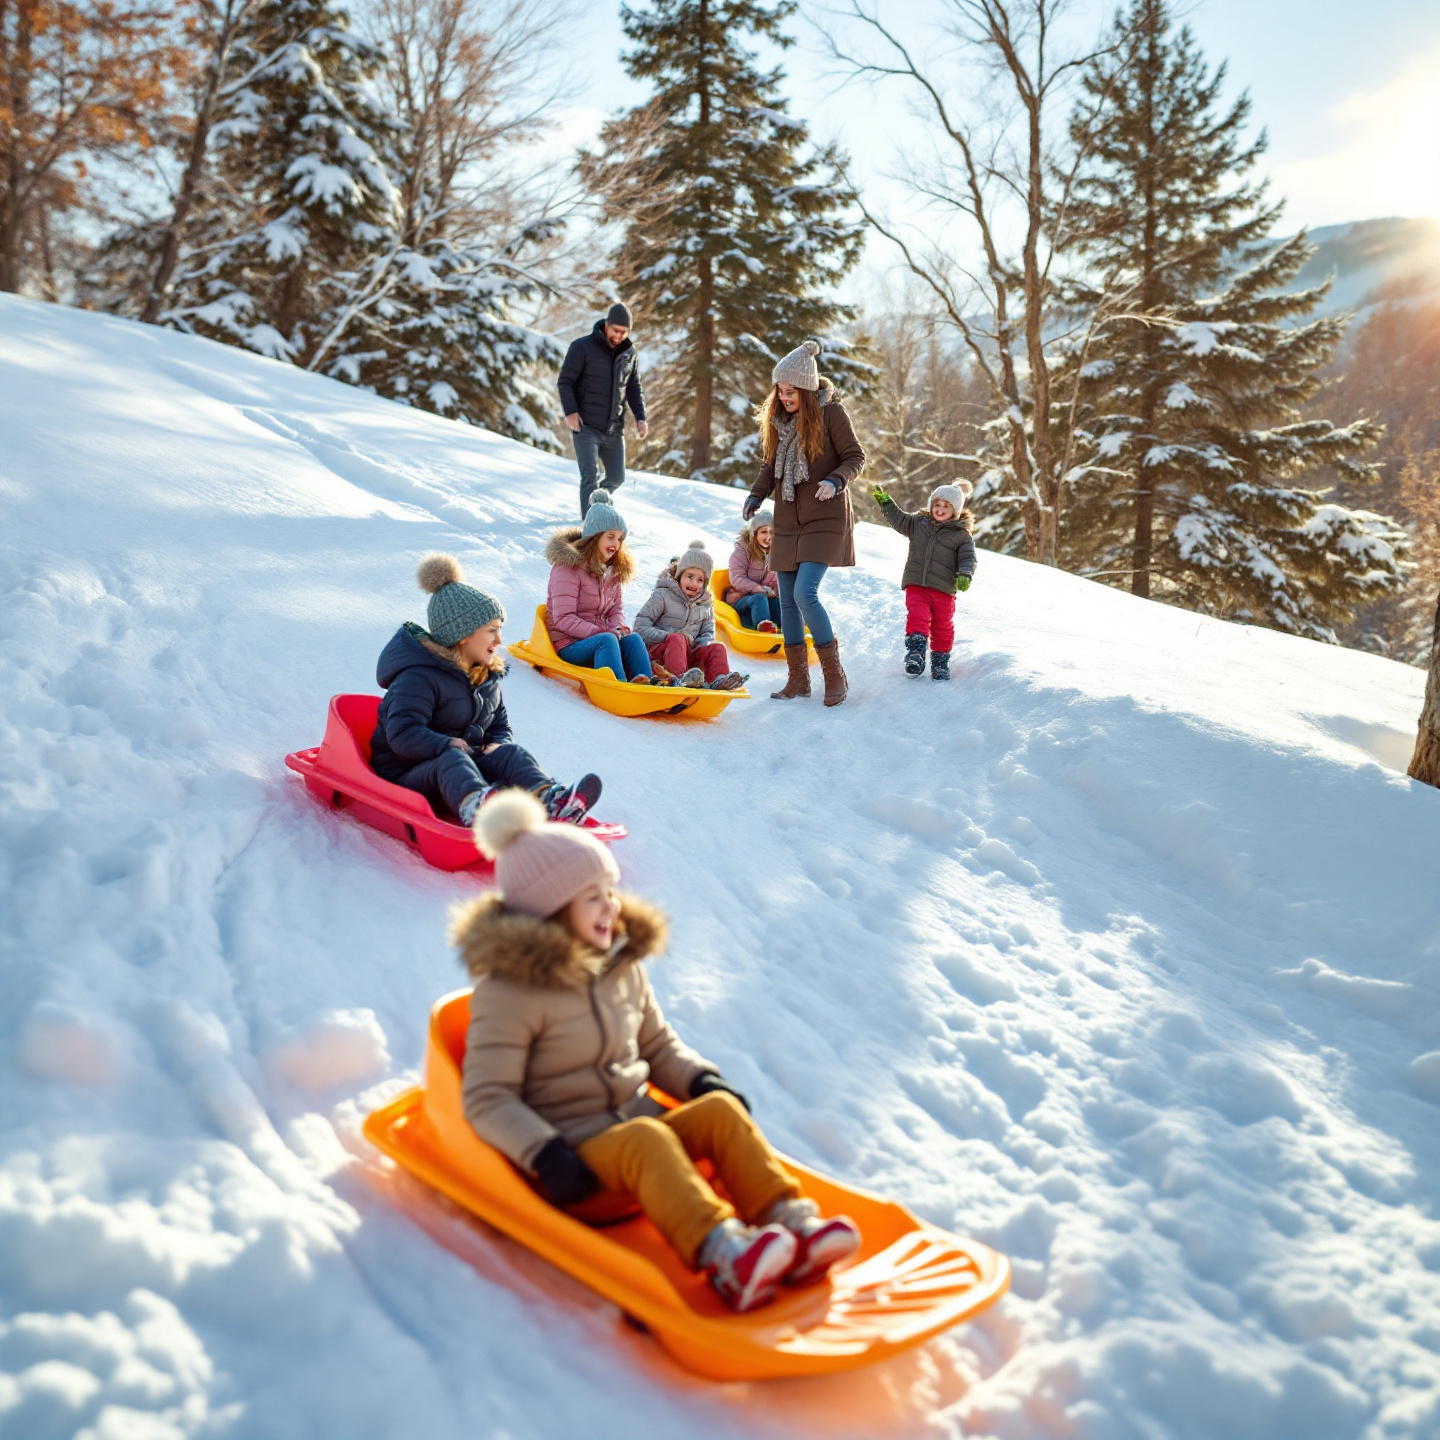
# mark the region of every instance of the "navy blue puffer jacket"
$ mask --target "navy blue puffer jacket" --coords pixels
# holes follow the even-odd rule
[[[454,738],[462,738],[477,752],[484,745],[509,743],[512,735],[502,696],[499,676],[494,674],[475,687],[458,665],[429,649],[422,641],[430,637],[418,624],[403,624],[383,650],[377,665],[377,682],[385,691],[372,740],[372,767],[382,778],[394,780],[415,766],[440,755]]]

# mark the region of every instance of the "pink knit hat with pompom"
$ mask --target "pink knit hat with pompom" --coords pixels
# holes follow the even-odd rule
[[[619,868],[606,846],[578,826],[549,822],[541,802],[525,790],[509,789],[483,803],[472,826],[480,853],[495,860],[497,889],[506,908],[544,919],[554,916],[592,882],[604,877],[613,883],[619,880]]]

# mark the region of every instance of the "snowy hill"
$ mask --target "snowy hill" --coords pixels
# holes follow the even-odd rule
[[[399,621],[424,614],[412,574],[422,552],[446,547],[507,604],[513,639],[544,592],[541,539],[575,504],[570,465],[254,356],[101,317],[0,297],[0,1408],[0,1436],[677,1440],[725,1437],[1295,1437],[1440,1436],[1440,795],[1402,777],[1424,677],[1379,658],[1199,618],[991,554],[962,605],[952,687],[900,675],[899,537],[862,526],[859,567],[827,583],[853,684],[845,707],[740,701],[712,724],[616,721],[526,670],[506,682],[518,736],[561,776],[600,769],[628,884],[672,910],[675,938],[655,984],[680,1028],[745,1089],[782,1147],[1010,1252],[1015,1292],[987,1317],[887,1366],[817,1383],[718,1387],[688,1377],[586,1290],[387,1171],[357,1134],[365,1110],[415,1076],[429,1003],[462,979],[443,939],[446,904],[471,883],[428,869],[385,838],[320,809],[281,764],[283,752],[318,741],[330,693],[371,687],[376,653]],[[620,494],[646,578],[697,530],[728,554],[735,493],[638,476]]]

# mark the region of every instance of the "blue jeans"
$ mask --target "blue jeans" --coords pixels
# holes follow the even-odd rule
[[[733,607],[741,618],[742,624],[746,629],[758,629],[760,623],[768,619],[779,628],[781,621],[781,606],[778,598],[759,593],[738,596]]]
[[[572,432],[572,439],[580,471],[580,508],[582,521],[589,506],[592,493],[597,486],[599,465],[603,463],[606,486],[613,495],[625,480],[625,444],[623,430],[619,424],[613,432],[603,432],[591,426],[582,424],[581,430]]]
[[[815,562],[801,562],[795,571],[778,572],[782,632],[785,645],[797,645],[804,642],[806,626],[816,647],[833,644],[834,633],[827,613],[818,598],[818,589],[828,569],[826,565]]]
[[[651,662],[643,640],[633,632],[622,639],[608,631],[575,642],[558,651],[559,657],[568,663],[597,669],[608,668],[619,678],[634,679],[637,675],[652,676]]]

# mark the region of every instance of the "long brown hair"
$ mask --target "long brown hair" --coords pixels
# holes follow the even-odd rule
[[[738,538],[739,542],[744,546],[749,557],[752,561],[759,562],[763,561],[767,563],[771,552],[763,549],[758,545],[757,534],[758,527],[751,521],[742,530]],[[773,521],[767,522],[767,526],[772,529],[772,547],[773,545]]]
[[[624,536],[612,560],[608,564],[599,556],[599,542],[605,532],[599,532],[577,542],[575,548],[585,567],[597,578],[602,578],[607,567],[613,571],[615,579],[623,586],[633,577],[635,565],[633,557],[626,547]]]
[[[807,460],[817,459],[825,443],[823,411],[817,392],[799,389],[800,405],[793,418],[799,429],[800,440]],[[782,417],[787,422],[792,418],[780,400],[777,384],[762,403],[756,408],[755,415],[762,443],[762,461],[767,464],[773,462],[779,443],[778,424]],[[822,378],[821,385],[829,388],[829,382]]]

